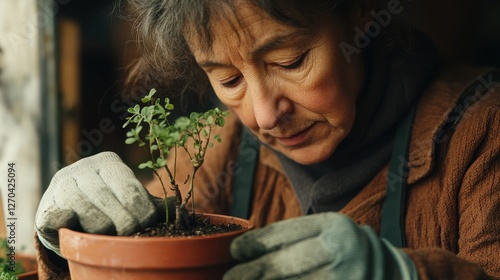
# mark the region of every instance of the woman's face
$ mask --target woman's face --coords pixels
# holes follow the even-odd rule
[[[363,82],[363,67],[360,59],[353,59],[349,64],[338,45],[342,42],[351,42],[353,26],[336,20],[332,16],[318,20],[310,30],[298,29],[273,20],[270,16],[250,5],[239,4],[236,6],[238,22],[234,19],[222,19],[212,22],[213,45],[210,51],[203,51],[197,40],[190,40],[189,45],[198,63],[206,72],[215,92],[221,101],[235,112],[243,123],[263,142],[300,164],[311,164],[320,162],[328,158],[350,131],[354,122],[356,98]]]

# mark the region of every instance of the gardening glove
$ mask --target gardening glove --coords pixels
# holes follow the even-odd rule
[[[44,246],[60,255],[59,249],[58,228],[68,228],[91,233],[121,235],[129,235],[146,227],[155,224],[161,217],[165,218],[165,206],[164,199],[151,196],[137,179],[131,169],[124,164],[118,155],[112,152],[105,152],[80,160],[62,169],[56,173],[41,200],[35,218],[35,229],[41,242]]]
[[[234,267],[225,274],[224,279],[315,279],[378,279],[382,280],[403,279],[418,279],[415,265],[405,253],[378,237],[369,226],[360,226],[347,217],[337,213],[330,212],[301,217],[278,222],[249,232],[235,239],[231,245],[231,253],[235,259],[244,262]]]

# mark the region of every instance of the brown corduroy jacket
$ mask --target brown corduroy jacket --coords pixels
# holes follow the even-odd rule
[[[442,74],[422,93],[416,113],[410,147],[405,228],[407,248],[403,249],[416,264],[421,279],[500,279],[500,87],[491,87],[480,100],[468,99],[460,104],[465,113],[454,129],[444,129],[463,91],[476,80],[486,85],[492,77],[477,78],[484,71],[455,69]],[[204,165],[197,175],[196,206],[198,211],[228,214],[231,205],[233,176],[238,170],[236,160],[240,141],[241,127],[233,113],[220,133],[224,143],[216,145],[208,152]],[[251,218],[257,227],[281,220],[302,215],[300,205],[279,161],[273,153],[261,145],[254,183]],[[340,211],[360,224],[370,225],[377,233],[380,229],[381,211],[385,197],[388,169],[388,164]],[[49,263],[43,249],[39,248],[40,279],[63,279],[67,276]],[[147,188],[154,194],[162,196],[160,189],[154,181]],[[180,158],[181,166],[190,164],[187,158]],[[180,178],[187,175],[178,170]],[[256,155],[248,152],[249,157]]]

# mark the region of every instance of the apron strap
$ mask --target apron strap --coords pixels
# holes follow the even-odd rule
[[[408,160],[409,148],[411,137],[412,125],[416,109],[414,106],[405,117],[400,124],[397,129],[393,150],[389,165],[389,173],[387,177],[387,182],[386,199],[383,205],[380,236],[388,240],[393,245],[401,248],[406,246],[404,225],[405,221],[406,199],[405,192],[408,173]],[[500,78],[500,72],[496,71],[491,71],[478,77],[475,82],[468,87],[461,96],[444,124],[440,129],[443,133],[449,129],[455,129],[467,109],[473,104],[489,92],[492,86],[499,84]]]
[[[413,106],[399,125],[397,129],[389,165],[389,172],[387,178],[387,182],[386,199],[383,205],[382,212],[381,231],[380,236],[391,242],[394,246],[401,247],[405,246],[404,230],[405,192],[406,180],[408,173],[408,168],[407,161],[413,121],[415,116],[416,106]]]
[[[232,196],[233,200],[231,205],[230,214],[232,216],[248,219],[250,216],[253,186],[256,168],[259,158],[259,152],[260,142],[244,127],[242,127],[242,140],[238,148],[239,156],[238,154],[237,162],[238,166],[233,185]]]

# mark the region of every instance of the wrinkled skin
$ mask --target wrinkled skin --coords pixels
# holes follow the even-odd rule
[[[212,21],[213,43],[211,50],[205,50],[198,39],[191,37],[188,42],[198,64],[204,69],[219,99],[236,113],[242,122],[246,126],[263,142],[300,164],[311,164],[320,162],[328,158],[352,129],[356,113],[355,104],[363,83],[364,76],[361,56],[357,56],[349,64],[338,45],[343,41],[352,41],[351,27],[363,20],[359,13],[352,13],[359,16],[342,22],[330,14],[319,17],[310,29],[304,30],[279,23],[263,12],[247,4],[239,2],[235,5],[238,14]]]

